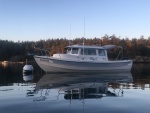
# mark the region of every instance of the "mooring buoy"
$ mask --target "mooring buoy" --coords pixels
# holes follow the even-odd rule
[[[27,58],[26,60],[26,64],[23,68],[23,77],[24,81],[29,81],[33,79],[33,66],[32,65],[28,65],[27,62]]]

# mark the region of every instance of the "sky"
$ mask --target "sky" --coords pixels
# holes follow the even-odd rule
[[[121,38],[139,38],[143,35],[147,39],[150,35],[150,0],[0,0],[0,40],[8,40],[17,42],[18,41],[36,41],[49,39],[62,38],[72,39],[84,37],[87,38],[95,38],[93,37],[101,38],[106,34],[110,36],[115,35]]]

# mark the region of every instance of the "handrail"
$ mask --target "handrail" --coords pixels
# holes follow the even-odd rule
[[[50,52],[48,50],[44,49],[42,49],[34,47],[34,49],[40,50],[42,55],[43,56],[44,56],[43,51],[45,52],[46,56],[48,56],[47,51],[50,55]]]
[[[120,55],[123,50],[122,47],[116,59],[117,61]]]

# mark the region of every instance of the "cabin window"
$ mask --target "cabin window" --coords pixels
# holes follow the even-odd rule
[[[72,48],[72,54],[78,54],[78,48]]]
[[[68,48],[67,50],[67,54],[70,54],[71,52],[71,48]]]
[[[101,49],[98,49],[98,55],[101,56],[105,56],[105,50]]]
[[[96,49],[88,48],[90,49],[85,48],[83,53],[83,49],[81,49],[81,55],[84,55],[82,54],[87,55],[96,55]]]

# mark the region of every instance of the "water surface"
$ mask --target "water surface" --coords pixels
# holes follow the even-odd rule
[[[28,76],[32,76],[34,79],[27,81],[24,78],[22,71],[24,64],[10,64],[6,66],[0,64],[0,111],[3,113],[47,113],[81,113],[149,113],[150,109],[149,104],[150,106],[150,64],[134,64],[132,72],[117,73],[71,73],[68,74],[64,73],[60,73],[46,74],[35,64],[37,63],[32,63],[34,70],[32,75],[25,75]]]

